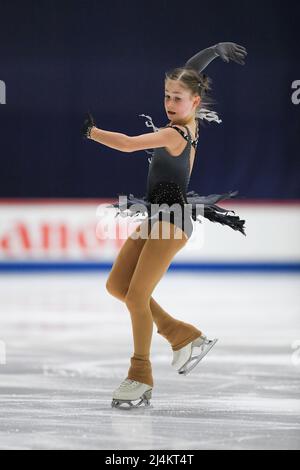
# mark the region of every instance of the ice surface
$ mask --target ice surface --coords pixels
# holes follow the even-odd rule
[[[123,303],[109,295],[104,286],[108,273],[0,275],[0,340],[6,345],[6,365],[0,365],[0,449],[283,449],[300,449],[300,276],[296,275],[186,274],[182,272],[168,272],[153,292],[153,297],[173,316],[194,324],[209,336],[219,338],[217,345],[188,376],[178,375],[171,366],[172,354],[170,346],[154,329],[151,355],[154,377],[153,395],[150,409],[120,410],[110,408],[112,392],[126,376],[133,346],[129,313]]]

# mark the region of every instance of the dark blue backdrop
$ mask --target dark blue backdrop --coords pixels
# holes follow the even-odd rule
[[[79,131],[84,113],[88,109],[94,112],[99,128],[135,135],[149,131],[138,114],[150,114],[159,128],[167,123],[163,103],[164,72],[170,68],[181,65],[199,50],[222,41],[234,41],[246,47],[249,53],[244,67],[232,62],[228,64],[217,58],[205,71],[213,80],[213,96],[217,101],[216,110],[224,121],[221,125],[210,123],[202,130],[190,188],[204,194],[239,189],[242,198],[300,198],[299,144],[300,140],[300,105],[292,104],[292,82],[300,79],[300,6],[286,1],[203,2],[145,1],[5,1],[1,0],[0,57],[0,80],[5,81],[7,89],[7,105],[0,105],[1,160],[0,197],[113,197],[118,193],[144,194],[148,167],[147,154],[143,151],[129,154],[118,152],[90,141],[82,141]]]

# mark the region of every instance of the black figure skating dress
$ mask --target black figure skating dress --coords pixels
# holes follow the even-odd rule
[[[190,178],[190,153],[192,144],[197,149],[198,139],[198,132],[194,141],[188,128],[184,126],[188,132],[185,133],[175,125],[165,127],[172,127],[178,131],[187,142],[186,146],[179,156],[174,157],[169,154],[165,147],[156,148],[146,152],[152,155],[148,160],[150,164],[148,174],[146,195],[140,198],[133,195],[118,195],[126,198],[124,203],[117,201],[107,207],[118,208],[116,216],[121,215],[122,217],[133,216],[140,214],[148,216],[148,223],[152,226],[158,220],[166,220],[180,227],[190,239],[193,231],[193,221],[201,222],[200,218],[204,216],[211,221],[221,223],[241,232],[245,236],[244,226],[245,220],[241,220],[238,216],[228,214],[236,212],[224,209],[216,205],[217,202],[237,196],[238,191],[232,191],[222,194],[213,194],[206,196],[201,196],[194,191],[187,192]],[[212,112],[204,110],[205,119],[220,122]],[[140,115],[147,118],[146,125],[158,132],[159,128],[155,127],[150,116]]]

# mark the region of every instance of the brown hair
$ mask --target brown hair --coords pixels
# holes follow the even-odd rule
[[[193,95],[197,95],[201,97],[201,101],[196,110],[195,117],[199,119],[200,110],[203,108],[207,109],[211,111],[212,109],[212,105],[216,103],[208,93],[211,88],[212,80],[207,75],[200,73],[193,68],[189,67],[179,67],[168,71],[165,74],[165,83],[167,79],[171,80],[180,81],[184,87],[188,89]]]

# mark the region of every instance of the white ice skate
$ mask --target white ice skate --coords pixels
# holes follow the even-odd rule
[[[146,407],[150,405],[150,400],[152,396],[152,389],[149,385],[136,381],[129,379],[125,379],[118,388],[114,391],[111,406],[117,408],[136,408],[144,404]],[[129,405],[122,407],[122,404]]]
[[[177,351],[173,351],[173,359],[172,366],[177,370],[179,374],[187,375],[201,360],[210,350],[214,346],[218,340],[217,338],[213,340],[208,340],[206,336],[203,335],[198,337],[198,338]],[[193,352],[194,348],[200,348],[199,354],[193,356]]]

